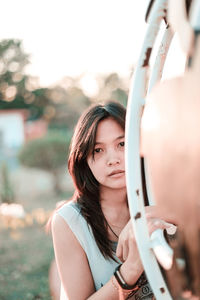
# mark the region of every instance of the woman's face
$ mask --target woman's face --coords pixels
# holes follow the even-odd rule
[[[121,127],[115,120],[111,118],[106,119],[101,121],[100,122],[97,128],[96,138],[95,145],[93,151],[89,155],[87,159],[88,164],[94,176],[99,183],[101,188],[108,189],[121,189],[126,187],[125,180],[125,174],[124,151],[124,142],[125,138],[124,135],[124,131]]]

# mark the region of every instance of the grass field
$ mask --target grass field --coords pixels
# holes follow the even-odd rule
[[[36,209],[41,207],[41,199],[36,199],[34,203],[34,210],[32,200],[31,203],[31,209],[27,205],[27,201],[25,210],[29,212],[24,220],[4,219],[0,218],[0,300],[18,300],[41,299],[50,300],[51,298],[49,290],[48,275],[50,264],[54,256],[51,235],[46,233],[44,227],[49,214],[47,207],[51,210],[55,207],[56,202],[63,198],[53,198],[47,201],[43,198],[42,203],[45,204],[42,209]]]
[[[0,299],[3,300],[42,299],[51,299],[49,292],[48,279],[48,271],[50,263],[53,257],[53,253],[51,237],[46,235],[46,234],[40,225],[35,224],[35,225],[11,232],[9,229],[1,231],[0,259]]]

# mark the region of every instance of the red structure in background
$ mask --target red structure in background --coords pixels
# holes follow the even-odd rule
[[[38,120],[25,122],[25,139],[26,141],[35,139],[43,137],[47,132],[48,127],[48,123],[45,121],[41,119]]]

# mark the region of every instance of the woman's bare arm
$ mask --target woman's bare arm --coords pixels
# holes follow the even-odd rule
[[[118,285],[114,277],[109,280],[102,288],[97,291],[95,289],[93,280],[87,258],[85,252],[69,227],[62,217],[58,215],[55,215],[52,221],[52,231],[55,255],[60,276],[65,292],[69,300],[108,300],[115,300],[119,299],[119,294]],[[129,254],[129,258],[126,263],[123,264],[121,268],[123,275],[129,284],[136,282],[142,271],[142,268],[140,260],[137,255],[134,257],[134,249]],[[133,243],[130,247],[134,247]],[[128,296],[124,296],[124,300]]]
[[[52,222],[52,232],[54,248],[56,261],[58,268],[59,273],[63,286],[68,298],[71,300],[74,299],[85,299],[95,291],[93,282],[90,270],[87,259],[85,253],[80,244],[71,230],[67,224],[62,217],[57,214],[54,215]]]

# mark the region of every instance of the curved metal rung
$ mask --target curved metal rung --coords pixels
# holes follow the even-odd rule
[[[189,20],[192,27],[194,31],[199,31],[200,29],[200,1],[198,0],[193,0],[192,2],[190,11],[189,16]]]
[[[151,247],[153,250],[156,257],[160,264],[164,269],[168,270],[172,267],[173,261],[173,251],[166,241],[164,235],[163,230],[159,229],[156,229],[151,235]]]
[[[161,40],[157,55],[154,63],[149,81],[147,94],[150,93],[150,92],[155,84],[161,80],[164,66],[168,52],[170,46],[173,38],[174,34],[169,26],[167,26],[165,32],[164,32],[162,40]]]
[[[151,243],[147,227],[144,208],[144,202],[141,177],[140,141],[140,124],[144,101],[146,94],[146,81],[151,51],[154,45],[155,40],[158,33],[160,24],[165,16],[167,1],[163,0],[155,2],[153,6],[148,20],[149,24],[145,37],[141,53],[134,75],[128,101],[126,124],[126,148],[125,159],[126,169],[127,189],[130,212],[138,247],[147,277],[152,288],[156,299],[168,300],[172,299],[161,273],[160,267],[151,248]]]
[[[164,66],[168,52],[172,39],[174,35],[170,27],[168,26],[165,31],[162,40],[161,40],[157,55],[154,63],[149,81],[147,95],[151,91],[154,85],[161,80],[162,75]],[[146,187],[148,199],[150,205],[154,205],[155,203],[152,193],[151,188],[150,180],[148,174],[149,174],[147,165],[145,159],[144,160],[144,168],[145,172],[144,176],[145,176]]]
[[[152,8],[153,4],[155,1],[156,0],[150,0],[148,5],[147,8],[145,16],[145,21],[148,22],[148,19]]]

